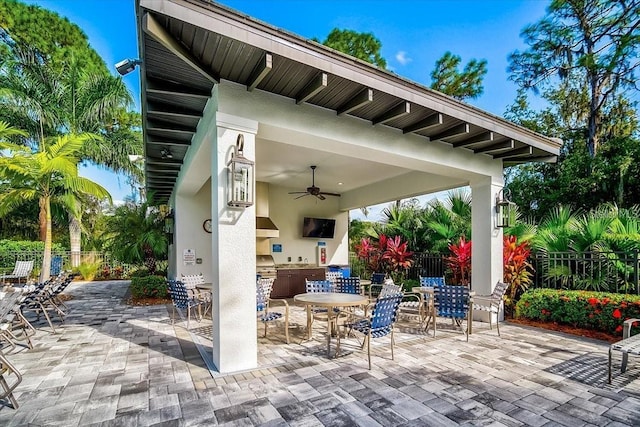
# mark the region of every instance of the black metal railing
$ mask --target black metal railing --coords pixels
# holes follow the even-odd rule
[[[409,279],[417,279],[421,276],[444,276],[445,272],[445,264],[441,255],[435,255],[427,253],[414,253],[413,258],[414,262],[413,266],[409,269],[407,277]],[[349,258],[349,263],[352,276],[366,277],[366,264],[357,257],[355,253],[350,253]]]
[[[581,253],[567,252],[532,253],[529,260],[533,268],[532,283],[531,288],[542,288],[587,290],[619,293],[640,294],[640,263],[638,250],[628,252],[585,252]],[[420,276],[445,276],[446,268],[442,255],[434,255],[427,253],[414,253],[414,264],[409,270],[408,279],[416,279]],[[365,277],[365,263],[357,258],[355,254],[350,253],[351,275]]]
[[[639,277],[639,267],[638,250],[628,252],[584,252],[580,253],[568,252],[535,253],[531,255],[530,261],[534,270],[533,277],[533,287],[542,288],[588,290],[619,293],[640,294]]]
[[[130,271],[137,269],[138,267],[123,263],[117,260],[108,253],[95,251],[82,252],[73,254],[69,251],[54,251],[52,253],[52,257],[62,257],[62,270],[73,270],[72,259],[75,258],[78,260],[77,264],[95,264],[96,277],[127,278]],[[43,251],[0,251],[0,274],[8,273],[12,271],[16,261],[23,261],[34,260],[34,269],[31,275],[35,277],[41,268],[43,256]]]

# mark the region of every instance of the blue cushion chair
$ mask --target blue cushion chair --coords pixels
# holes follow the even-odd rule
[[[437,316],[441,317],[450,318],[457,325],[461,328],[463,319],[467,318],[467,329],[470,319],[470,292],[468,287],[457,285],[446,285],[434,287],[434,299],[435,305],[434,309]],[[433,324],[434,338],[436,333],[436,321],[434,320]],[[468,334],[466,329],[463,329],[465,333],[468,342]]]
[[[372,311],[370,316],[359,319],[350,323],[345,323],[344,327],[350,329],[344,336],[348,336],[350,331],[355,331],[364,335],[364,340],[362,347],[367,344],[368,366],[371,371],[371,338],[378,338],[390,335],[391,349],[391,358],[394,359],[393,346],[394,346],[393,327],[397,319],[399,307],[403,297],[400,292],[395,294],[378,298]],[[336,354],[338,354],[340,347],[340,337],[338,333],[338,338]]]
[[[168,280],[170,295],[173,303],[172,324],[175,322],[175,314],[176,308],[187,311],[187,329],[189,329],[191,314],[192,309],[197,308],[199,311],[202,302],[195,297],[189,294],[183,282],[178,280]],[[200,320],[199,314],[197,317],[198,323]]]

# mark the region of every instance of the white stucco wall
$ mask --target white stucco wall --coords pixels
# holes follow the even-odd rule
[[[326,200],[321,201],[311,196],[296,199],[288,193],[294,189],[271,185],[269,189],[269,209],[271,218],[280,230],[280,237],[276,239],[270,239],[270,244],[282,244],[283,253],[272,253],[276,264],[288,264],[287,258],[291,257],[291,263],[301,263],[298,259],[300,257],[310,264],[317,265],[316,249],[320,241],[325,242],[327,249],[327,264],[337,264],[344,265],[348,264],[348,212],[339,212],[339,198],[328,196]],[[336,219],[336,224],[334,238],[330,239],[302,238],[303,217],[331,218]]]

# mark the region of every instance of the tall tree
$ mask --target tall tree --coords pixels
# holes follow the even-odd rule
[[[335,27],[321,44],[323,44],[334,49],[375,65],[382,69],[386,69],[386,60],[382,57],[380,52],[382,45],[380,41],[371,33],[362,33],[351,30],[341,30]]]
[[[142,153],[139,115],[128,111],[133,99],[121,79],[110,75],[102,60],[89,45],[85,34],[75,25],[53,13],[40,8],[8,0],[1,0],[0,9],[5,8],[9,11],[1,22],[0,42],[11,55],[4,63],[0,79],[0,102],[6,109],[5,118],[30,131],[36,138],[31,139],[42,141],[47,134],[88,132],[100,134],[104,137],[86,143],[79,159],[101,165],[117,173],[124,173],[140,181],[139,169],[129,161],[128,155]],[[81,219],[71,214],[69,227],[73,266],[78,265],[81,246]],[[45,31],[34,25],[31,17],[32,13],[50,24]]]
[[[481,95],[484,89],[482,83],[483,79],[487,72],[487,61],[472,59],[465,65],[462,71],[458,69],[461,63],[461,57],[452,53],[447,51],[441,58],[436,61],[435,67],[431,74],[432,79],[431,88],[461,100],[466,99],[474,99]]]
[[[0,58],[9,58],[17,56],[20,50],[28,46],[37,56],[39,61],[51,63],[60,71],[71,56],[78,58],[81,68],[93,73],[108,74],[109,72],[104,62],[97,52],[90,46],[86,34],[75,24],[53,12],[36,5],[29,5],[16,0],[0,0]]]
[[[585,135],[587,149],[591,157],[595,157],[599,149],[604,113],[608,104],[615,100],[620,91],[629,88],[638,88],[634,75],[640,64],[639,56],[640,40],[640,0],[553,0],[548,8],[547,16],[536,23],[523,28],[522,36],[529,48],[522,52],[516,51],[510,55],[511,78],[522,87],[538,90],[566,79],[577,81],[588,90],[588,112]]]
[[[106,189],[92,181],[78,175],[78,156],[83,144],[95,136],[85,135],[67,135],[59,137],[54,137],[44,142],[44,150],[32,150],[28,147],[7,142],[0,142],[0,149],[9,151],[13,155],[0,158],[0,179],[7,184],[4,193],[0,194],[0,216],[4,216],[30,200],[39,200],[41,222],[45,224],[45,250],[40,279],[42,281],[49,279],[51,259],[52,238],[51,203],[63,204],[68,211],[77,213],[77,198],[83,195],[90,195],[110,201],[110,196]]]

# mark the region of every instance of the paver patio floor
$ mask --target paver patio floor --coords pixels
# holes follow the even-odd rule
[[[21,405],[17,410],[7,407],[0,409],[0,425],[138,426],[145,425],[322,426],[429,426],[478,425],[535,426],[640,425],[640,360],[630,360],[630,370],[620,376],[618,354],[615,360],[617,368],[612,385],[606,385],[607,343],[504,323],[499,337],[484,324],[476,323],[468,342],[441,318],[437,338],[420,330],[411,318],[403,319],[398,326],[395,358],[392,362],[386,338],[373,347],[373,370],[367,370],[367,359],[353,338],[343,341],[343,353],[336,359],[327,359],[322,327],[318,327],[313,340],[303,342],[304,326],[291,328],[292,344],[284,344],[281,325],[271,325],[268,338],[259,337],[259,369],[230,375],[211,374],[198,348],[210,351],[210,321],[193,322],[189,332],[179,320],[172,326],[170,306],[133,307],[122,302],[129,282],[75,282],[64,292],[74,297],[68,303],[71,312],[53,335],[45,323],[39,323],[33,351],[23,348],[6,355],[25,377],[14,394]],[[305,320],[302,307],[292,307],[293,321],[301,326]]]

